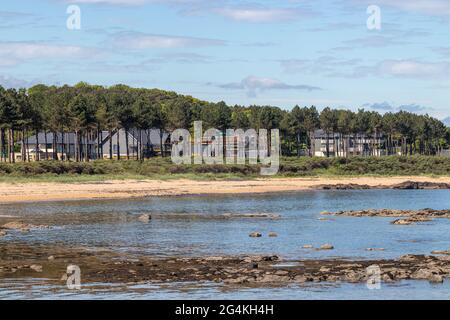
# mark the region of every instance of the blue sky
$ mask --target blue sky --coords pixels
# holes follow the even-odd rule
[[[254,104],[275,105],[289,110],[296,104],[355,109],[362,107],[382,112],[402,109],[444,118],[450,115],[450,0],[267,0],[263,1],[203,0],[16,0],[2,2],[0,9],[0,83],[8,87],[29,86],[36,83],[57,84],[74,84],[80,81],[105,85],[123,83],[133,86],[172,90],[210,101],[225,101],[230,104]],[[66,11],[71,3],[81,8],[81,30],[69,30],[65,24],[69,16]],[[381,30],[368,30],[366,22],[369,17],[367,10],[369,5],[377,5],[381,10]]]

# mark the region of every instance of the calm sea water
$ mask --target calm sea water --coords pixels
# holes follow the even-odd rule
[[[276,254],[286,259],[302,259],[335,257],[368,259],[375,258],[396,258],[404,254],[428,254],[434,250],[450,250],[450,219],[436,219],[430,222],[408,226],[395,226],[390,224],[391,218],[371,218],[331,217],[326,221],[319,220],[321,211],[331,211],[376,208],[409,209],[450,209],[450,190],[365,190],[361,191],[316,191],[285,194],[205,197],[154,198],[111,201],[40,203],[0,206],[0,215],[27,216],[38,222],[51,222],[59,227],[52,230],[34,231],[28,234],[14,234],[0,239],[0,243],[7,241],[26,241],[32,243],[64,243],[95,247],[109,247],[115,250],[144,253],[161,256],[186,256],[260,254]],[[150,287],[115,290],[111,288],[103,290],[86,289],[76,294],[63,291],[47,291],[37,283],[31,282],[25,291],[4,279],[0,283],[0,299],[28,294],[30,298],[48,297],[63,298],[169,298],[273,298],[277,299],[342,298],[450,298],[450,286],[448,282],[437,286],[422,282],[408,282],[385,286],[378,292],[367,290],[364,285],[339,285],[279,288],[275,289],[243,289],[227,291],[215,285],[191,286],[186,288],[176,283],[172,287],[155,290]],[[216,219],[224,213],[270,213],[282,215],[280,219]],[[146,224],[130,220],[130,216],[144,213],[165,215],[184,214],[182,218],[157,218]],[[318,251],[303,249],[303,245],[319,246],[330,242],[336,249],[331,251]],[[263,238],[250,238],[248,234],[255,231],[263,233]],[[269,232],[277,232],[278,238],[266,237]],[[366,248],[384,248],[386,251],[367,251]]]

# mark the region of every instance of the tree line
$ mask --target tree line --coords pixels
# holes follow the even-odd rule
[[[16,152],[22,152],[22,160],[31,158],[26,153],[27,148],[20,148],[17,143],[21,141],[25,146],[29,137],[44,131],[44,141],[36,141],[45,144],[44,159],[58,160],[57,144],[62,145],[64,154],[68,142],[64,140],[67,133],[73,133],[75,137],[75,158],[66,160],[89,161],[91,156],[87,149],[89,141],[97,141],[96,151],[99,156],[103,154],[104,130],[111,136],[121,128],[126,132],[138,130],[138,150],[142,150],[142,135],[148,134],[150,129],[159,129],[162,149],[164,146],[163,133],[179,128],[192,129],[194,121],[201,120],[205,128],[216,128],[223,131],[229,128],[280,129],[283,155],[300,155],[307,151],[310,156],[314,155],[313,137],[316,129],[322,129],[326,137],[326,155],[330,157],[330,144],[337,150],[349,150],[350,140],[356,141],[370,138],[368,156],[376,149],[383,149],[388,156],[400,152],[404,155],[422,154],[427,155],[435,155],[450,145],[450,130],[440,121],[427,115],[418,115],[404,111],[395,113],[389,112],[382,115],[376,112],[362,109],[355,111],[326,108],[320,112],[314,107],[303,107],[295,106],[290,112],[273,106],[228,106],[225,102],[212,103],[166,91],[155,89],[134,88],[124,85],[117,85],[109,87],[88,84],[83,82],[72,86],[48,86],[40,84],[27,89],[6,89],[0,86],[0,160],[14,162]],[[113,156],[112,139],[109,139],[110,148],[109,157],[120,159],[120,146],[117,138],[117,154]],[[126,158],[130,159],[129,144],[126,140]],[[53,141],[47,141],[47,133],[52,133]],[[137,158],[142,160],[144,156],[143,152],[138,152]],[[52,145],[52,155],[48,151],[48,145]],[[124,134],[127,141],[129,134]]]

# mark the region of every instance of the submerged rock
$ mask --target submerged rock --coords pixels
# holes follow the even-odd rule
[[[396,225],[409,225],[413,224],[413,221],[406,219],[399,219],[392,221],[391,224]]]
[[[319,249],[320,250],[333,250],[334,248],[334,246],[330,244],[326,244],[322,245]]]
[[[420,217],[410,217],[412,218],[402,219],[398,219],[391,222],[391,224],[398,225],[409,225],[414,224],[420,222],[425,222],[432,221],[432,219]]]
[[[220,216],[227,218],[252,218],[271,219],[278,219],[282,217],[278,214],[268,213],[227,213]]]
[[[262,237],[262,234],[258,232],[252,232],[249,236],[249,237],[256,238]]]
[[[268,236],[271,237],[278,237],[278,234],[274,232],[270,232]]]
[[[147,214],[145,214],[141,215],[138,219],[138,221],[142,222],[143,223],[148,223],[151,219],[151,215]]]
[[[432,275],[428,280],[430,281],[428,282],[435,283],[442,283],[444,282],[444,278],[440,275]]]
[[[12,221],[14,222],[9,222],[3,225],[1,228],[11,230],[18,230],[22,232],[29,232],[31,228],[32,229],[44,229],[51,228],[47,225],[36,225],[25,223],[21,221]]]

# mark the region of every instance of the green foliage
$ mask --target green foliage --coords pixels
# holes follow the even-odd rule
[[[214,178],[222,176],[238,178],[250,178],[259,177],[260,166],[240,165],[185,165],[179,166],[175,165],[167,158],[155,158],[145,162],[129,161],[94,161],[87,163],[48,161],[10,164],[0,162],[0,177],[36,177],[48,175],[57,176],[99,176],[103,175],[130,176],[140,177],[144,179],[167,177],[175,178],[190,175],[194,177]],[[284,157],[281,162],[279,176],[291,176],[295,177],[329,175],[333,176],[372,175],[390,176],[397,175],[450,175],[450,162],[448,157],[415,156],[411,157],[391,157],[366,157],[334,158]]]
[[[364,137],[370,140],[367,155],[374,154],[373,150],[380,148],[387,154],[420,155],[437,155],[442,149],[450,148],[450,138],[449,129],[440,121],[427,115],[418,115],[403,111],[381,115],[376,112],[361,109],[356,112],[348,110],[336,110],[328,107],[319,112],[314,106],[308,107],[295,106],[290,112],[273,106],[228,106],[225,102],[211,103],[172,92],[155,89],[134,88],[121,84],[110,87],[105,87],[82,82],[74,86],[47,86],[40,84],[28,89],[5,89],[0,86],[0,158],[4,161],[13,161],[14,157],[10,156],[15,150],[18,141],[39,131],[45,131],[59,134],[71,132],[77,134],[75,161],[89,161],[90,154],[82,148],[82,141],[93,140],[104,130],[113,133],[120,129],[131,129],[146,130],[154,128],[169,131],[180,128],[192,129],[194,121],[202,120],[204,130],[213,127],[220,130],[231,129],[280,129],[282,140],[282,151],[284,155],[301,155],[305,149],[309,149],[309,156],[314,154],[312,139],[315,130],[322,129],[329,136],[339,135],[342,141]],[[331,156],[330,143],[327,138],[327,155]],[[125,145],[122,149],[118,145],[117,152],[126,148],[129,155],[129,146]],[[61,143],[61,141],[50,141],[49,143]],[[341,150],[350,147],[342,145]],[[57,153],[49,157],[57,158]],[[24,152],[22,159],[27,158]]]

